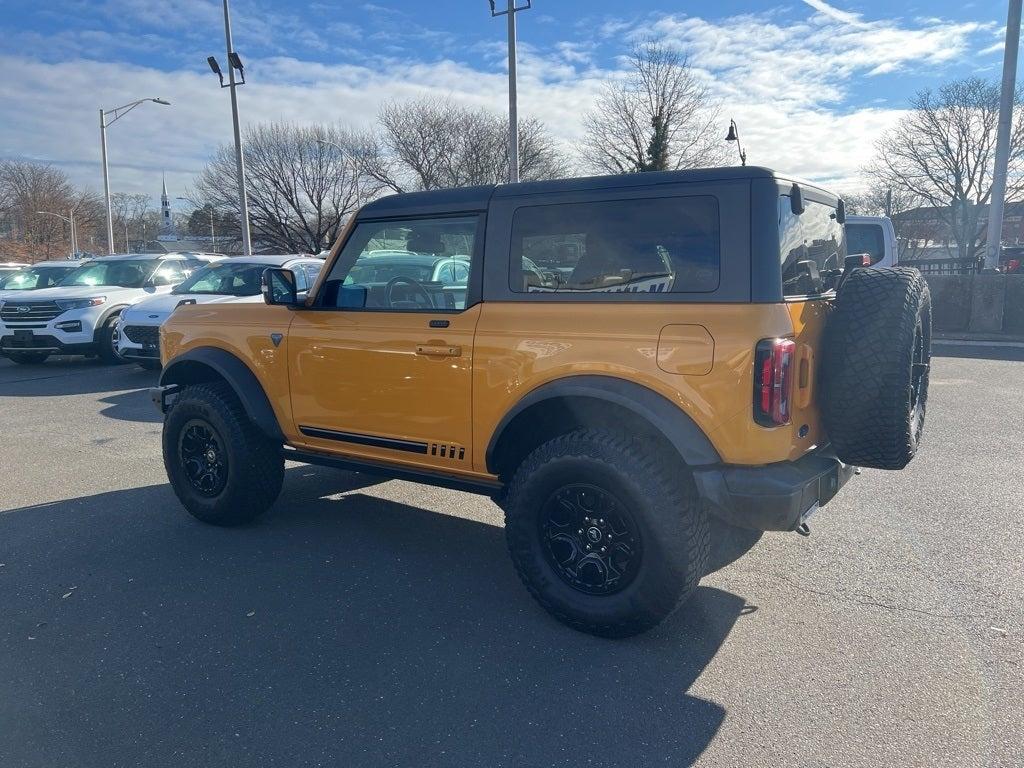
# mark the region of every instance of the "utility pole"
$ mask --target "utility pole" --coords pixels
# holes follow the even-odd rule
[[[252,256],[251,236],[248,211],[244,161],[240,130],[237,95],[237,87],[245,82],[243,73],[241,83],[236,83],[235,70],[242,72],[242,64],[233,47],[229,5],[229,0],[223,0],[223,8],[226,46],[229,68],[228,77],[231,102],[236,161],[236,171],[239,190],[240,222],[243,250],[245,256]],[[215,69],[216,74],[220,75],[219,69]],[[211,68],[215,65],[211,61]]]
[[[532,0],[526,0],[525,4],[517,6],[515,0],[507,0],[506,11],[496,11],[496,0],[489,0],[490,4],[492,17],[507,15],[509,94],[509,183],[519,183],[519,176],[517,98],[517,50],[516,13],[532,8]]]
[[[984,267],[986,271],[999,267],[1010,144],[1010,140],[1022,9],[1022,0],[1009,0],[1008,16],[1004,52],[1001,96],[994,169]]]

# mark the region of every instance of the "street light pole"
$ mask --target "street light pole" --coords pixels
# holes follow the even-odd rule
[[[994,270],[999,266],[1007,175],[1010,147],[1010,141],[1022,8],[1022,0],[1010,0],[1005,42],[1000,107],[987,239],[984,267],[988,270]]]
[[[44,211],[37,211],[37,215],[51,216],[59,219],[69,224],[70,225],[71,243],[71,254],[69,254],[69,260],[74,258],[74,256],[77,251],[75,227],[72,210],[70,212],[70,217],[66,217],[60,214]]]
[[[496,0],[489,0],[490,4],[492,17],[506,15],[507,19],[509,84],[508,88],[509,102],[509,145],[508,149],[509,163],[509,183],[519,183],[519,173],[518,142],[519,137],[517,111],[517,48],[516,13],[532,8],[532,0],[526,0],[524,5],[516,6],[516,0],[507,0],[506,11],[496,11]]]
[[[141,104],[151,102],[162,105],[170,105],[170,102],[160,98],[148,98],[137,100],[109,110],[100,109],[101,149],[106,210],[106,221],[108,253],[114,254],[112,207],[109,178],[109,173],[106,132],[108,127]]]
[[[243,252],[245,256],[252,256],[251,238],[245,181],[244,157],[241,140],[237,96],[237,85],[235,77],[235,67],[233,63],[237,56],[234,50],[233,46],[229,6],[228,0],[223,0],[223,7],[225,31],[226,48],[229,64],[229,86],[231,102],[236,161],[236,169],[239,191],[240,218]]]

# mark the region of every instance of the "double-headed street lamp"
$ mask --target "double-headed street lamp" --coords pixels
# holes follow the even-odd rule
[[[112,222],[112,208],[109,178],[106,131],[109,126],[141,104],[151,102],[162,105],[171,105],[168,101],[161,98],[147,98],[137,100],[109,110],[100,109],[101,145],[106,211],[106,219],[108,250],[110,254],[114,254],[114,246]]]
[[[251,239],[245,180],[244,158],[241,138],[236,87],[245,84],[244,67],[239,55],[234,49],[232,36],[229,5],[228,0],[223,0],[223,8],[226,48],[228,63],[228,83],[224,84],[224,74],[215,56],[208,56],[207,62],[211,69],[218,77],[222,88],[230,88],[237,177],[240,213],[240,223],[244,256],[252,256]],[[236,81],[236,70],[239,74],[240,82]]]
[[[68,259],[75,259],[78,252],[77,237],[74,219],[74,210],[69,210],[69,218],[59,214],[46,211],[37,211],[37,215],[51,216],[62,220],[70,225],[71,243],[71,253]]]

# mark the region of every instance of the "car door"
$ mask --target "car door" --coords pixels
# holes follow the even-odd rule
[[[471,471],[472,440],[471,401],[473,340],[480,309],[472,292],[455,303],[433,279],[433,264],[454,249],[465,254],[467,239],[471,246],[473,270],[479,271],[482,246],[482,215],[462,215],[368,221],[357,224],[319,291],[313,308],[295,311],[287,342],[294,428],[299,444],[312,449],[457,473]],[[381,251],[400,251],[391,259]]]

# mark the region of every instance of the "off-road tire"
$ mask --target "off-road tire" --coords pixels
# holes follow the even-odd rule
[[[159,360],[155,360],[137,359],[136,362],[138,366],[147,371],[155,371],[160,370],[162,366]]]
[[[96,342],[97,354],[102,364],[109,365],[117,365],[126,362],[117,351],[116,347],[115,332],[115,328],[119,318],[116,316],[106,319],[104,325],[97,331]]]
[[[884,268],[854,270],[841,286],[825,332],[820,403],[824,425],[837,456],[847,464],[895,471],[906,466],[916,453],[922,437],[928,390],[931,336],[931,301],[927,284],[915,268]]]
[[[280,446],[267,438],[253,425],[234,394],[227,385],[214,383],[186,386],[173,402],[165,418],[162,441],[164,464],[173,489],[188,512],[201,521],[218,526],[232,526],[250,522],[266,511],[277,499],[283,483],[284,461]],[[198,422],[210,425],[226,455],[227,477],[223,489],[211,498],[197,491],[190,481],[180,456],[179,445],[182,431],[188,424]]]
[[[47,360],[51,353],[47,352],[6,352],[5,355],[15,363],[23,365],[28,364],[41,364]]]
[[[626,637],[642,633],[660,623],[692,595],[705,571],[709,552],[709,522],[689,473],[676,457],[662,456],[642,441],[603,431],[584,429],[562,435],[538,447],[521,463],[501,500],[505,513],[507,543],[516,571],[532,596],[554,617],[577,630],[605,637]],[[575,588],[560,575],[546,555],[541,528],[542,509],[560,488],[584,481],[616,497],[629,512],[637,526],[643,546],[639,566],[630,582],[620,592],[604,595],[587,594]]]

